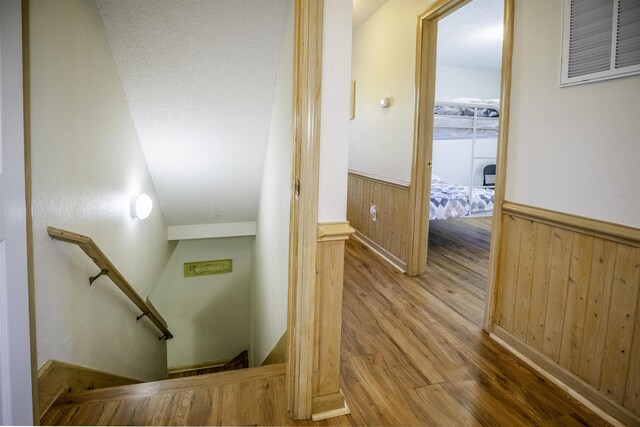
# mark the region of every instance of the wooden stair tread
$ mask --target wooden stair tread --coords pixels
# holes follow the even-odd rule
[[[106,388],[79,392],[60,396],[53,406],[91,402],[126,399],[139,397],[143,397],[166,392],[177,392],[241,382],[258,380],[286,374],[286,364],[271,365],[216,373],[190,377],[178,378],[146,383]]]
[[[168,379],[185,378],[185,377],[198,376],[209,374],[249,368],[248,351],[244,350],[232,359],[222,365],[201,368],[203,367],[197,367],[190,369],[182,370],[168,374]]]

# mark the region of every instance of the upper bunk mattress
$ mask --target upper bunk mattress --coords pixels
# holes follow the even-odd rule
[[[436,105],[434,108],[434,139],[460,139],[473,138],[475,125],[475,138],[492,138],[497,136],[499,112],[496,108],[484,107],[477,107],[450,105]]]

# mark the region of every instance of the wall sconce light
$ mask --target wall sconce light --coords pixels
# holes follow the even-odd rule
[[[147,194],[143,193],[133,199],[131,205],[131,214],[132,218],[146,219],[150,214],[153,208],[153,203],[150,197]]]
[[[384,97],[379,100],[379,104],[380,108],[386,108],[390,106],[390,98],[388,97]]]

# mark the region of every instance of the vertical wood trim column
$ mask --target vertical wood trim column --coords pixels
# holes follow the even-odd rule
[[[314,351],[317,347],[314,342],[316,258],[319,166],[321,76],[322,58],[323,0],[296,0],[295,7],[294,78],[294,129],[290,224],[288,321],[287,403],[290,416],[295,419],[309,419],[312,413],[312,387]]]
[[[496,162],[497,166],[494,199],[494,205],[492,231],[490,250],[488,283],[487,287],[483,325],[484,330],[491,332],[496,301],[497,282],[499,275],[502,236],[503,214],[502,210],[504,202],[506,178],[510,108],[514,22],[514,0],[504,0],[504,29],[501,72],[501,91],[498,144],[498,150]]]
[[[407,262],[407,273],[410,277],[423,274],[426,268],[429,219],[429,211],[431,180],[431,167],[427,165],[431,161],[433,142],[433,111],[435,99],[436,54],[437,38],[437,21],[433,21],[420,17],[418,26],[416,73],[416,101],[412,168],[411,183],[409,190],[409,248]]]
[[[433,114],[435,98],[437,31],[437,21],[468,2],[470,0],[437,0],[418,16],[416,52],[416,102],[414,118],[414,139],[412,163],[411,183],[409,191],[409,215],[408,219],[409,227],[407,239],[409,243],[406,269],[407,275],[414,276],[423,274],[426,269],[428,237],[431,176],[431,165],[433,142]]]
[[[346,222],[318,224],[318,242],[316,264],[317,273],[316,280],[315,322],[314,326],[315,346],[313,365],[313,380],[312,419],[317,420],[346,414],[350,412],[340,388],[340,363],[343,279],[344,271],[344,242],[355,230]]]

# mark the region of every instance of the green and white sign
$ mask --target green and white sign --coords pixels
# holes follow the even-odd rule
[[[215,260],[195,262],[184,263],[184,277],[192,277],[210,275],[215,274],[228,273],[232,272],[232,259],[224,259],[222,260]]]

